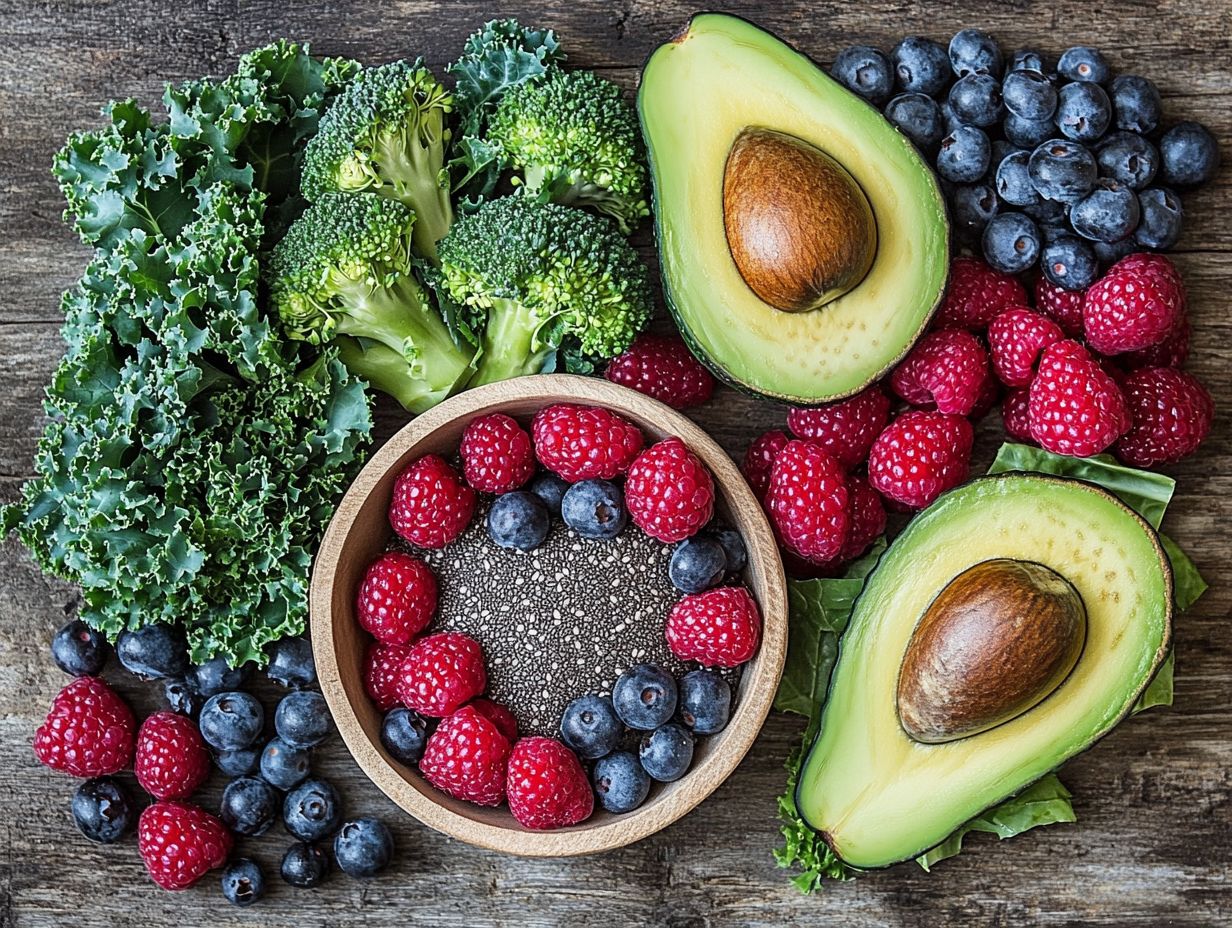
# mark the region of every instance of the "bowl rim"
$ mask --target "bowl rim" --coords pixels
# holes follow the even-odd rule
[[[309,597],[312,641],[320,688],[347,749],[368,778],[398,806],[429,827],[475,846],[521,856],[546,857],[597,853],[635,843],[679,819],[707,798],[739,765],[755,741],[772,706],[785,663],[788,627],[786,582],[779,551],[765,513],[734,462],[717,442],[687,416],[646,395],[602,379],[564,374],[527,376],[471,389],[410,420],[373,454],[347,489],[322,538],[313,567]],[[421,777],[416,770],[401,771],[378,741],[366,733],[343,681],[335,640],[335,622],[354,621],[353,616],[334,616],[333,577],[363,504],[379,482],[442,427],[492,411],[511,402],[550,404],[564,401],[605,407],[680,438],[706,465],[733,515],[738,515],[749,556],[749,569],[763,621],[760,651],[744,669],[736,712],[720,735],[721,746],[648,805],[608,820],[550,831],[528,830],[516,824],[499,825],[454,811],[407,779]]]

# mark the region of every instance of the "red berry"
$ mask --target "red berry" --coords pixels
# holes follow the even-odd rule
[[[1183,289],[1183,280],[1179,272],[1170,260],[1162,254],[1147,252],[1137,252],[1120,259],[1108,272],[1129,272],[1137,274],[1149,274],[1161,276],[1174,286]]]
[[[41,763],[76,777],[91,777],[113,774],[126,767],[133,756],[135,720],[129,706],[99,677],[83,676],[70,681],[56,696],[44,723],[36,732],[33,744],[34,753]]]
[[[772,430],[764,433],[756,438],[750,445],[745,454],[742,471],[752,490],[759,499],[763,499],[769,484],[770,475],[774,461],[781,450],[786,446],[790,439],[786,433],[780,430]]]
[[[437,608],[438,590],[436,578],[430,568],[422,561],[404,552],[390,551],[382,554],[368,567],[357,598],[356,610],[360,625],[381,642],[388,644],[407,644],[429,624]]]
[[[869,448],[886,423],[891,403],[879,386],[874,384],[850,398],[815,408],[792,408],[788,414],[788,427],[795,436],[818,445],[828,452],[847,470],[866,459]],[[767,467],[766,478],[768,482],[769,471]]]
[[[848,527],[846,539],[838,557],[839,561],[850,561],[864,554],[878,537],[886,530],[886,511],[880,494],[872,487],[865,476],[849,476],[847,480],[848,502]]]
[[[776,458],[765,503],[783,545],[810,562],[825,563],[838,556],[846,539],[848,527],[848,497],[844,471],[837,461],[820,446],[797,440],[789,443]]]
[[[542,408],[534,417],[532,429],[536,454],[543,465],[569,482],[598,478],[610,480],[625,472],[643,447],[643,436],[638,428],[619,415],[605,408],[565,404],[557,404]]]
[[[608,380],[634,389],[678,409],[682,409],[702,404],[710,399],[715,385],[714,377],[691,353],[680,337],[644,334],[637,338],[629,348],[610,362],[604,375]]]
[[[567,747],[555,739],[543,737],[528,737],[516,742],[509,756],[507,768],[507,789],[510,812],[523,827],[538,830],[553,829],[577,824],[589,818],[593,810],[594,795],[589,780],[576,755]]]
[[[1034,440],[1030,434],[1029,411],[1029,388],[1019,388],[1009,390],[1004,398],[1001,410],[1004,427],[1008,436],[1015,441],[1033,444]]]
[[[410,645],[388,645],[377,642],[371,642],[366,650],[364,665],[364,683],[366,692],[380,711],[384,713],[400,704],[398,685],[402,667],[410,650]]]
[[[1116,444],[1114,451],[1121,460],[1136,467],[1150,467],[1158,464],[1175,462],[1195,451],[1210,431],[1214,414],[1213,400],[1205,387],[1191,375],[1168,367],[1145,368],[1130,374],[1122,385],[1132,422],[1130,429]]]
[[[478,642],[469,636],[458,632],[443,632],[423,637],[410,647],[398,676],[397,694],[405,706],[427,717],[445,717],[486,690],[487,680],[483,652]]]
[[[1041,358],[1036,376],[1030,385],[1028,411],[1031,435],[1040,446],[1055,453],[1083,457],[1103,452],[1129,428],[1130,420],[1124,397],[1113,378],[1107,373],[1082,345],[1072,340],[1065,340],[1048,347]]]
[[[134,767],[135,775],[142,788],[157,799],[181,799],[189,797],[207,779],[210,768],[210,755],[197,726],[188,718],[169,711],[160,711],[148,717],[142,724],[137,734]]]
[[[973,422],[978,422],[994,408],[1000,400],[1002,388],[1001,383],[989,366],[985,372],[984,381],[974,407],[967,417]]]
[[[463,433],[459,448],[465,480],[475,489],[485,493],[502,494],[517,489],[529,481],[536,470],[533,446],[529,434],[511,417],[497,412],[470,421]]]
[[[417,459],[399,474],[395,483],[389,514],[391,526],[405,541],[422,548],[441,548],[453,541],[465,530],[475,512],[476,492],[465,484],[453,468],[440,455],[430,454]]]
[[[761,618],[757,605],[747,590],[742,587],[720,587],[697,594],[687,595],[679,600],[669,613],[665,633],[670,650],[681,660],[698,662],[705,666],[734,667],[749,661],[757,651],[761,633]]]
[[[1083,306],[1084,335],[1090,348],[1106,356],[1148,348],[1160,344],[1177,330],[1185,313],[1185,292],[1179,276],[1169,262],[1160,256],[1131,255],[1111,267],[1106,275],[1088,289]]]
[[[159,886],[168,890],[181,890],[190,886],[211,870],[224,865],[232,846],[231,835],[220,821],[193,804],[177,801],[157,801],[141,812],[138,824],[138,844],[139,852],[152,879]]]
[[[712,518],[714,505],[714,487],[710,472],[679,438],[670,437],[659,442],[640,454],[630,467],[625,485],[625,501],[630,515],[635,524],[651,537],[666,543],[678,542],[695,534]]]
[[[505,800],[506,765],[511,744],[492,722],[471,706],[465,706],[441,721],[427,741],[419,766],[421,773],[432,785],[456,798],[485,806],[496,806]]]
[[[1044,349],[1063,338],[1063,332],[1055,322],[1024,307],[1012,307],[996,316],[988,325],[988,338],[993,368],[1000,381],[1010,387],[1027,387],[1034,376],[1036,363]]]
[[[1079,337],[1082,332],[1082,310],[1086,290],[1070,290],[1054,285],[1045,276],[1040,276],[1035,285],[1035,305],[1036,311],[1046,316],[1058,325],[1066,337]]]
[[[468,704],[495,725],[502,735],[512,743],[517,740],[518,732],[518,726],[516,720],[511,712],[506,706],[486,698],[481,697],[473,700]]]
[[[960,257],[953,260],[946,294],[935,320],[935,328],[963,328],[971,330],[981,329],[997,314],[1010,306],[1027,304],[1026,292],[1017,279],[994,270],[982,261],[969,257]]]
[[[940,412],[966,416],[972,412],[985,385],[988,361],[987,355],[978,337],[962,329],[943,329],[925,335],[891,374],[891,384],[897,394],[912,405],[934,407]]]
[[[1132,371],[1147,367],[1168,367],[1181,368],[1189,358],[1191,330],[1187,315],[1183,315],[1176,329],[1170,335],[1157,345],[1136,351],[1128,352],[1117,356],[1117,361],[1128,370]]]
[[[885,497],[910,509],[918,509],[929,505],[942,493],[962,483],[968,475],[973,433],[970,422],[964,418],[935,411],[912,410],[900,415],[878,438],[870,451],[869,478],[873,487]]]

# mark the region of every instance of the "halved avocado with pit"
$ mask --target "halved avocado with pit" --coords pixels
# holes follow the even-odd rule
[[[801,405],[827,402],[853,394],[886,373],[904,355],[926,327],[944,292],[949,262],[949,235],[944,203],[934,173],[912,144],[873,108],[827,76],[813,62],[771,34],[735,16],[697,14],[685,30],[653,53],[643,71],[637,102],[653,175],[657,240],[667,303],[688,343],[722,380],[749,391]]]
[[[1010,474],[981,478],[948,493],[914,519],[884,554],[861,594],[844,635],[815,741],[800,773],[796,801],[801,815],[845,862],[860,869],[879,868],[920,855],[978,814],[1013,795],[1098,740],[1130,712],[1166,655],[1171,632],[1172,578],[1170,564],[1153,529],[1115,496],[1084,482],[1034,474]]]

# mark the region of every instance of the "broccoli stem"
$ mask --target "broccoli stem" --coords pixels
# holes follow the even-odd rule
[[[373,387],[391,396],[410,412],[418,414],[426,411],[450,396],[453,389],[439,389],[413,375],[410,367],[399,353],[380,343],[340,335],[335,341],[340,359],[351,372],[367,381]]]
[[[540,373],[553,349],[539,341],[538,334],[545,321],[519,301],[496,298],[489,309],[476,371],[469,381],[470,387],[506,380],[518,376]]]
[[[448,231],[454,220],[448,183],[441,184],[444,177],[444,144],[439,141],[426,145],[421,142],[420,131],[383,133],[376,145],[376,157],[381,165],[381,174],[390,180],[379,192],[406,205],[414,211],[416,219],[412,232],[412,246],[417,254],[439,266],[436,244]],[[438,136],[444,126],[437,126]]]

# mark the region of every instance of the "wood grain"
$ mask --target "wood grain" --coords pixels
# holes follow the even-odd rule
[[[62,679],[46,654],[49,636],[77,606],[73,588],[40,575],[18,544],[0,543],[0,926],[268,925],[464,926],[602,924],[685,927],[841,924],[847,928],[938,926],[1214,926],[1232,922],[1232,646],[1227,623],[1232,604],[1226,527],[1232,523],[1232,314],[1232,169],[1186,199],[1186,230],[1176,256],[1189,288],[1196,347],[1188,368],[1211,385],[1219,408],[1214,432],[1199,455],[1171,470],[1181,483],[1164,527],[1194,555],[1213,589],[1176,624],[1177,704],[1133,719],[1062,771],[1081,821],[999,844],[986,835],[970,839],[971,849],[927,875],[908,865],[802,899],[769,855],[779,841],[774,801],[783,784],[782,763],[800,735],[800,719],[772,714],[753,750],[732,776],[695,811],[653,837],[611,854],[566,860],[525,860],[479,851],[430,831],[398,811],[359,771],[336,738],[313,761],[344,792],[349,814],[376,814],[392,824],[399,850],[393,874],[366,884],[335,876],[319,891],[295,891],[273,878],[270,900],[247,912],[224,906],[213,880],[183,894],[164,894],[147,883],[133,845],[99,849],[78,837],[67,812],[72,782],[37,765],[28,744]],[[450,60],[471,28],[492,15],[514,15],[558,29],[575,64],[594,67],[631,88],[645,54],[682,25],[693,8],[679,0],[488,3],[415,0],[291,3],[280,0],[41,0],[0,0],[0,217],[0,499],[12,499],[30,467],[40,421],[40,394],[58,358],[59,292],[77,277],[87,253],[60,221],[61,201],[46,166],[68,132],[95,124],[99,106],[114,96],[156,101],[163,83],[227,70],[242,51],[279,35],[311,40],[318,52],[352,54],[372,62],[422,53],[435,68]],[[1078,41],[1103,47],[1119,71],[1144,73],[1160,85],[1169,117],[1202,119],[1232,158],[1232,60],[1228,0],[1168,0],[935,3],[755,3],[739,0],[723,6],[766,25],[824,63],[844,44],[867,41],[887,49],[905,33],[944,38],[973,24],[992,30],[1007,49],[1032,43],[1053,54]],[[691,416],[735,455],[761,430],[783,426],[784,408],[723,390]],[[273,873],[289,838],[280,831],[240,845]],[[157,689],[115,678],[141,712],[158,706]],[[1001,434],[998,423],[986,422],[977,447],[977,465],[987,465]],[[387,437],[406,421],[404,413],[382,406],[381,435]],[[215,777],[203,801],[215,807],[222,784]],[[651,261],[650,237],[637,239]]]

